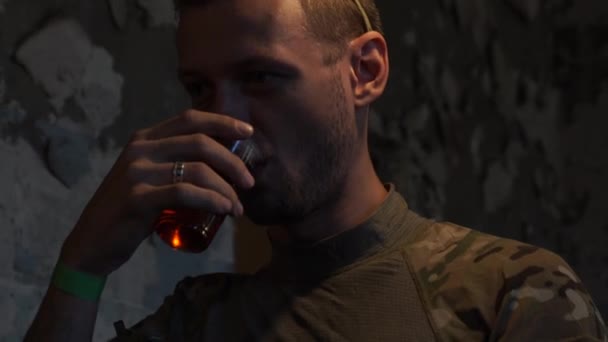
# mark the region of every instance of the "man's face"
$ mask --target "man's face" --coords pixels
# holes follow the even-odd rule
[[[253,189],[239,192],[247,215],[253,222],[264,225],[287,224],[297,221],[338,196],[345,176],[353,159],[355,146],[361,138],[356,126],[352,96],[349,92],[349,64],[347,58],[333,66],[323,66],[322,46],[307,35],[303,27],[305,19],[298,0],[216,0],[207,5],[188,8],[181,13],[177,42],[181,80],[192,95],[194,109],[229,115],[252,124],[256,131],[254,138],[263,152],[264,162],[254,168],[253,173],[257,183]]]

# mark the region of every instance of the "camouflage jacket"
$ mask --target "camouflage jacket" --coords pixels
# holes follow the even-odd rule
[[[217,274],[188,278],[178,284],[174,294],[168,297],[158,311],[129,329],[119,322],[115,341],[436,341],[608,341],[606,328],[598,310],[578,277],[566,262],[552,252],[523,243],[486,234],[450,223],[441,223],[421,218],[410,210],[392,185],[388,198],[365,224],[312,246],[290,247],[273,246],[273,261],[255,275]]]

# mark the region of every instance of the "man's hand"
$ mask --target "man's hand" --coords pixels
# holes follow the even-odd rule
[[[78,269],[99,275],[106,275],[117,269],[129,259],[139,245],[153,230],[153,222],[163,209],[187,207],[220,214],[242,215],[243,210],[236,193],[230,183],[245,188],[253,186],[254,180],[243,162],[215,139],[230,141],[248,138],[253,132],[250,125],[227,116],[190,110],[179,116],[147,129],[136,132],[83,212],[76,226],[63,245],[61,256],[61,261]],[[172,170],[175,161],[185,161],[184,181],[173,185]]]
[[[150,128],[136,132],[82,213],[75,227],[63,244],[59,261],[77,270],[104,277],[116,270],[129,259],[143,240],[153,232],[153,223],[163,209],[186,207],[219,214],[242,215],[243,210],[236,193],[231,184],[248,189],[254,185],[254,179],[243,162],[218,141],[235,141],[249,138],[253,133],[251,126],[228,116],[190,110],[182,114]],[[97,310],[97,304],[74,297],[50,286],[36,317],[26,337],[27,341],[82,341],[91,339]],[[173,185],[172,169],[175,161],[185,162],[184,181]]]

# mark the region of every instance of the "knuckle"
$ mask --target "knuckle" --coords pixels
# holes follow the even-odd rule
[[[125,149],[124,153],[127,160],[134,161],[141,157],[143,155],[146,144],[145,141],[141,140],[136,140],[130,142]]]
[[[193,182],[200,185],[204,185],[209,177],[210,167],[208,166],[204,163],[196,162],[198,163],[192,163],[190,172],[192,176]]]
[[[128,192],[128,198],[127,205],[128,209],[139,210],[143,209],[144,203],[146,203],[143,198],[148,189],[147,185],[143,183],[137,183],[132,186]]]
[[[204,153],[207,152],[209,144],[209,140],[210,138],[204,134],[200,133],[198,133],[194,135],[194,145],[196,149],[196,151],[200,153]]]
[[[187,124],[191,124],[195,122],[198,116],[198,112],[196,110],[192,109],[187,109],[181,113],[180,118],[183,122]]]
[[[144,140],[146,136],[146,131],[143,129],[139,129],[141,130],[135,130],[137,131],[133,132],[130,138],[130,142],[141,141],[139,140]]]
[[[239,201],[239,198],[235,190],[231,187],[229,189],[229,197],[231,200],[231,201],[235,202]]]
[[[131,197],[138,197],[142,195],[145,191],[147,186],[143,183],[136,183],[131,187],[130,196]]]
[[[142,160],[138,160],[136,159],[129,163],[126,169],[125,174],[125,175],[127,179],[130,183],[136,183],[141,179],[145,166],[144,162]]]
[[[209,140],[208,136],[202,133],[197,133],[194,135],[195,143],[200,145],[204,145],[208,144],[208,140]]]
[[[213,191],[209,191],[209,196],[207,200],[208,204],[212,206],[217,210],[222,211],[225,209],[226,205],[226,200],[223,195]]]

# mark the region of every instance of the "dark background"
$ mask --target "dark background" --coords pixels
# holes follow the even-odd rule
[[[443,1],[380,1],[379,6],[384,16],[392,63],[391,81],[385,97],[377,106],[378,118],[372,130],[372,148],[379,171],[387,179],[393,179],[405,193],[409,204],[419,212],[428,216],[451,221],[486,232],[531,243],[558,253],[579,273],[604,315],[608,314],[608,151],[608,2],[601,0],[566,1],[512,0],[447,0]]]

